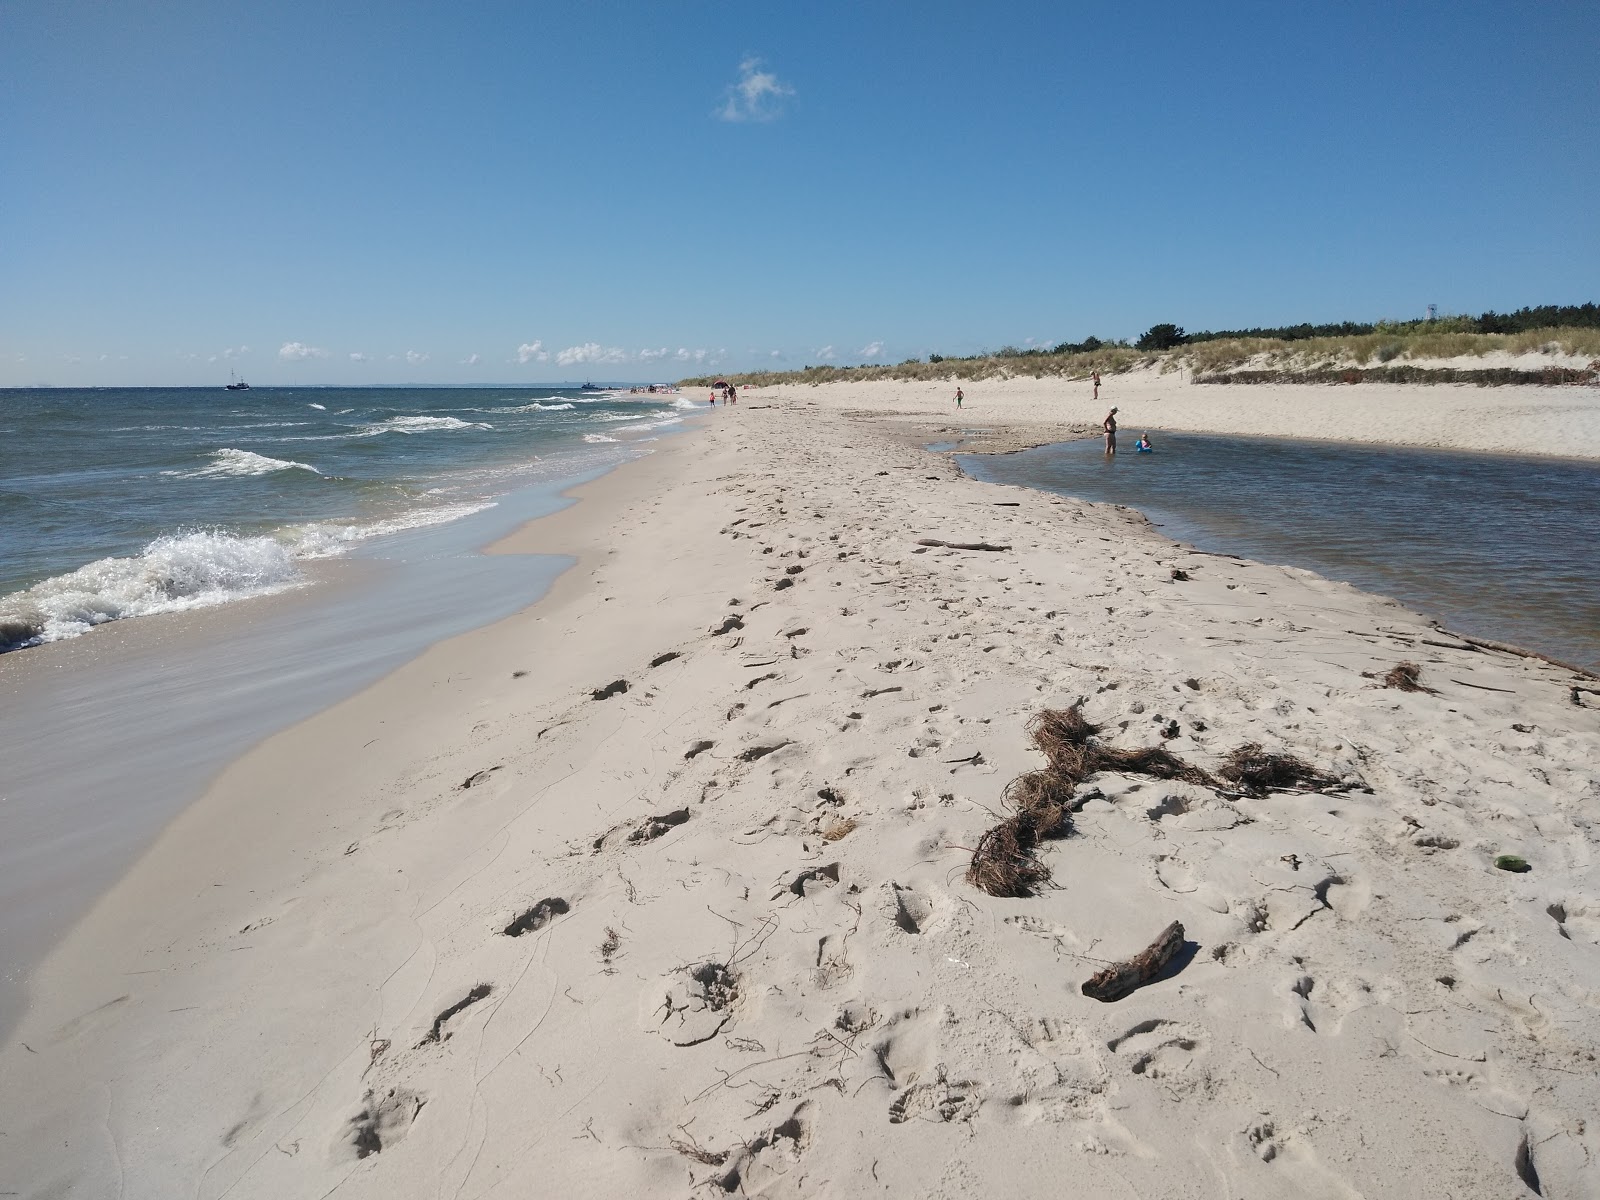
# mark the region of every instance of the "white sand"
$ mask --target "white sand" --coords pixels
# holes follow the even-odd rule
[[[1477,1197],[1597,1195],[1600,971],[1600,699],[1548,664],[1455,646],[1393,603],[1292,570],[1179,551],[1128,511],[962,480],[946,461],[805,405],[903,410],[924,402],[806,389],[798,404],[750,397],[660,453],[587,487],[582,505],[531,525],[504,548],[577,552],[582,562],[529,612],[436,648],[363,694],[267,742],[225,773],[38,972],[32,1009],[0,1056],[0,1193],[135,1197],[810,1196]],[[994,899],[963,881],[969,850],[996,818],[1007,781],[1043,764],[1023,733],[1030,714],[1079,700],[1117,746],[1149,746],[1175,720],[1171,751],[1209,768],[1244,741],[1294,753],[1372,790],[1237,800],[1191,785],[1102,774],[1070,837],[1042,850],[1057,885],[1030,899]],[[1109,1005],[1079,993],[1090,973],[1141,948],[1173,919],[1195,945],[1177,972]],[[1180,394],[1255,431],[1268,391]],[[974,385],[974,418],[1053,403],[1020,386],[1004,397]],[[1478,448],[1509,448],[1532,427],[1506,414],[1477,425]],[[1347,424],[1311,390],[1282,434]],[[1436,694],[1384,690],[1372,680],[1407,658]],[[925,537],[1006,545],[997,553],[919,547]],[[1361,400],[1374,439],[1394,404]],[[1506,394],[1464,389],[1459,404],[1507,404]],[[1534,865],[1521,876],[1492,867],[1508,851]],[[501,932],[554,897],[525,934]],[[1067,398],[1063,421],[1104,409]]]
[[[967,426],[1024,425],[1067,431],[1097,431],[1110,405],[1118,406],[1121,431],[1130,441],[1144,431],[1177,431],[1306,438],[1490,452],[1600,458],[1600,386],[1350,385],[1227,385],[1190,383],[1188,372],[1145,369],[1104,377],[1098,402],[1087,380],[1018,378],[964,382],[965,407],[958,415],[952,402],[957,382],[876,381],[751,389],[747,401],[761,403],[776,398],[838,412],[884,412],[906,422],[935,417]]]

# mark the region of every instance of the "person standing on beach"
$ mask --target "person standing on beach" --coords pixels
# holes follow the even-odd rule
[[[1117,428],[1116,415],[1118,411],[1117,407],[1112,407],[1103,421],[1103,428],[1105,435],[1105,453],[1108,458],[1116,455],[1116,436]]]
[[[955,398],[955,405],[958,410],[962,408],[964,396],[962,388],[958,386]]]
[[[1100,373],[1097,370],[1092,373],[1093,395],[1093,400],[1098,400],[1098,395],[1101,383]]]

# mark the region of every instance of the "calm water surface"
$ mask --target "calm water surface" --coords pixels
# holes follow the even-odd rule
[[[1399,600],[1454,629],[1525,646],[1600,671],[1600,464],[1276,439],[1156,434],[1154,454],[1132,453],[1137,429],[1124,432],[1127,450],[1108,462],[1098,440],[1049,445],[1009,456],[960,455],[961,467],[976,478],[1127,505],[1147,514],[1168,536],[1206,550],[1302,567]]]

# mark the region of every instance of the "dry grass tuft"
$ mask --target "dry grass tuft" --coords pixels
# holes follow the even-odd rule
[[[1385,687],[1408,692],[1422,692],[1437,694],[1435,690],[1420,683],[1421,668],[1419,664],[1411,662],[1400,662],[1382,678]]]
[[[837,821],[824,830],[821,835],[824,840],[831,843],[841,840],[857,827],[858,821],[853,817]]]
[[[1026,816],[1032,824],[1037,837],[1043,839],[1065,837],[1071,833],[1071,816],[1075,781],[1054,770],[1047,770],[1024,773],[1012,780],[1004,790],[1003,797],[1017,815]]]
[[[1251,743],[1236,748],[1218,770],[1220,778],[1232,784],[1245,796],[1260,798],[1275,790],[1304,790],[1334,786],[1338,781],[1292,755],[1265,753],[1259,744]]]
[[[1018,814],[987,831],[980,840],[966,874],[967,881],[988,894],[1000,897],[1027,897],[1050,879],[1050,870],[1035,854],[1039,835],[1032,819],[1024,814]]]
[[[1052,768],[1071,777],[1075,783],[1089,773],[1084,768],[1085,753],[1095,735],[1100,732],[1100,727],[1089,722],[1082,714],[1080,704],[1061,710],[1042,710],[1028,721],[1027,732],[1035,747],[1045,754]]]

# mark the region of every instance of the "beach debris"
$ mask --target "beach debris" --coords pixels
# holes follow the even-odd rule
[[[669,651],[659,655],[652,659],[649,665],[653,668],[661,666],[668,662],[675,660],[681,657],[681,653],[676,651]]]
[[[1505,854],[1497,856],[1494,860],[1494,865],[1497,869],[1514,873],[1526,873],[1532,869],[1530,864],[1523,858],[1517,855]]]
[[[469,789],[487,781],[492,772],[503,769],[500,764],[490,768],[477,771],[468,777],[458,786],[458,790],[464,790]]]
[[[1421,666],[1415,662],[1403,661],[1390,670],[1383,678],[1384,687],[1409,692],[1423,692],[1431,694],[1437,694],[1436,690],[1420,683]]]
[[[1074,802],[1075,783],[1054,770],[1026,772],[1014,778],[1005,788],[1001,798],[1018,814],[1025,814],[1032,823],[1038,838],[1056,838],[1068,836],[1071,831],[1071,813],[1082,805]]]
[[[605,930],[605,935],[599,947],[601,961],[609,967],[613,958],[620,946],[620,935],[616,929],[608,926]]]
[[[793,586],[795,581],[789,577],[783,577],[778,579],[774,585],[774,590],[784,590]]]
[[[1094,975],[1080,987],[1082,994],[1105,1003],[1115,1002],[1157,978],[1175,957],[1184,944],[1184,926],[1175,920],[1166,927],[1148,947],[1128,960],[1111,964]]]
[[[1013,548],[1008,544],[993,544],[985,542],[954,542],[941,539],[925,538],[918,539],[916,544],[923,547],[935,547],[962,550],[994,552],[1008,551]]]
[[[530,673],[525,669],[519,669],[513,671],[511,674],[511,678],[515,679],[524,677]]]
[[[1174,581],[1189,581],[1191,577],[1184,569],[1175,567],[1171,569],[1171,579]]]
[[[598,701],[606,700],[615,695],[626,693],[630,689],[627,681],[623,679],[618,679],[600,688],[594,689],[591,694],[593,700]]]
[[[713,961],[706,961],[681,968],[673,972],[662,1002],[656,1009],[658,1032],[675,1046],[686,1048],[706,1042],[717,1035],[732,1018],[732,1009],[739,996],[739,976],[729,965]]]
[[[571,910],[568,902],[559,897],[550,897],[540,901],[516,917],[501,931],[504,936],[518,937],[530,932],[536,931],[548,924],[557,916],[565,914]]]
[[[472,988],[463,998],[440,1012],[434,1019],[430,1031],[417,1046],[436,1044],[448,1040],[452,1035],[444,1030],[444,1025],[454,1016],[490,995],[492,990],[491,985],[480,983]]]
[[[1319,771],[1309,764],[1291,755],[1266,753],[1259,744],[1249,743],[1234,749],[1218,770],[1218,775],[1247,797],[1260,798],[1275,790],[1318,790],[1339,785],[1340,781]]]
[[[858,823],[857,818],[851,817],[836,821],[821,832],[822,838],[828,842],[836,842],[842,839],[857,827]]]
[[[684,808],[647,818],[628,834],[627,842],[638,844],[657,839],[673,828],[688,821],[691,815],[689,809]]]
[[[1021,898],[1033,895],[1036,889],[1050,880],[1051,872],[1035,853],[1039,837],[1033,818],[1018,814],[984,832],[974,852],[965,877],[969,883],[992,896]]]
[[[766,744],[758,744],[740,752],[736,757],[742,762],[753,762],[773,753],[791,744],[793,744],[786,740],[781,742]]]

